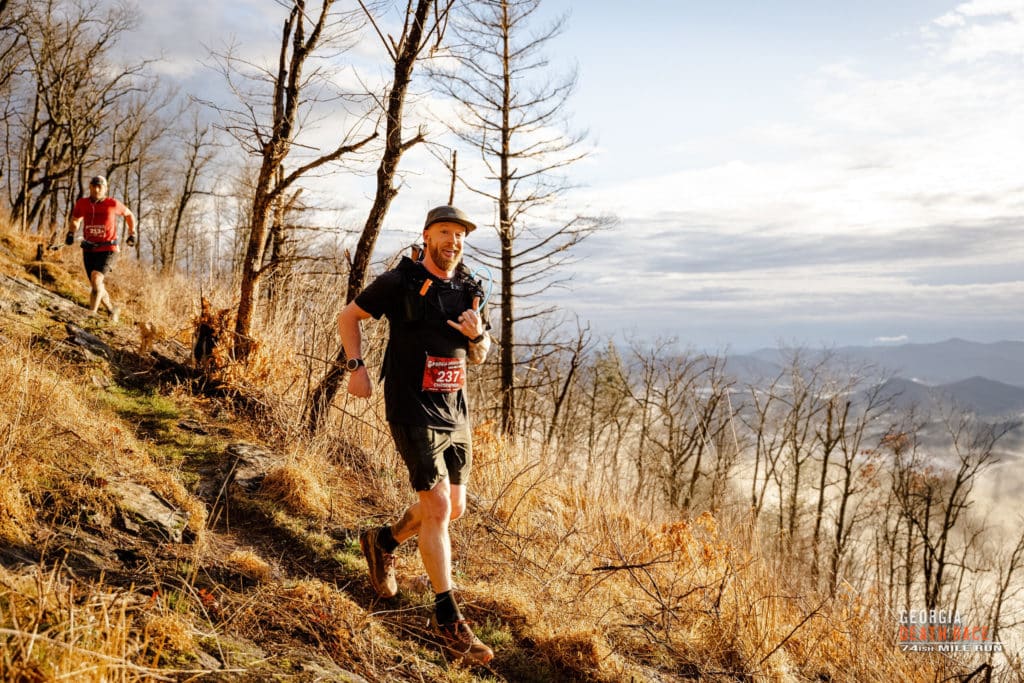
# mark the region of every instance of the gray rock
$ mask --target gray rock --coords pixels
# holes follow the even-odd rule
[[[112,349],[98,337],[80,328],[73,324],[69,323],[65,325],[69,336],[68,343],[81,347],[102,358],[110,359],[114,356]]]
[[[78,308],[76,304],[33,282],[7,275],[0,275],[0,301],[4,302],[4,307],[9,306],[20,313],[31,314],[40,309],[68,311]]]
[[[192,419],[184,419],[178,423],[178,427],[186,431],[202,435],[209,435],[209,430],[201,424],[198,420]]]
[[[163,498],[147,487],[129,481],[113,481],[108,484],[110,493],[118,500],[118,506],[121,513],[121,521],[125,529],[131,533],[153,536],[159,541],[183,542],[188,520],[184,513],[176,508]]]
[[[228,478],[228,484],[232,483],[248,492],[254,492],[259,488],[268,471],[282,460],[281,456],[259,446],[245,443],[237,443],[227,446],[226,453],[233,458],[230,462],[231,472]]]

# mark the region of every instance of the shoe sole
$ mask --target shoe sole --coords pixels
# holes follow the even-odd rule
[[[378,586],[374,581],[374,570],[372,556],[372,548],[369,542],[369,535],[365,534],[361,534],[359,539],[361,550],[367,562],[368,568],[368,572],[371,586],[380,598],[389,599],[395,596],[398,591],[390,592],[382,590],[383,586]]]

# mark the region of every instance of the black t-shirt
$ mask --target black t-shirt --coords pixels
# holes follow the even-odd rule
[[[457,321],[460,314],[472,306],[473,296],[483,296],[479,285],[458,271],[451,280],[443,280],[428,273],[421,263],[403,257],[398,267],[379,276],[355,298],[355,303],[377,320],[383,315],[389,319],[390,332],[383,368],[386,419],[390,422],[424,426],[442,430],[454,430],[468,423],[468,408],[463,378],[463,388],[449,391],[429,391],[424,389],[426,381],[424,375],[428,357],[435,363],[440,359],[453,364],[460,359],[463,370],[467,364],[468,340],[462,333],[447,324],[447,320]],[[480,310],[485,329],[489,329],[485,312]]]

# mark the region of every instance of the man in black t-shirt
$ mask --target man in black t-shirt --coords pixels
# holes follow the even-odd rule
[[[493,659],[493,651],[478,639],[463,618],[452,592],[449,523],[461,516],[466,507],[466,488],[472,463],[472,442],[465,388],[467,363],[482,364],[491,345],[485,313],[479,310],[482,292],[461,264],[463,240],[476,226],[457,207],[439,206],[428,212],[423,231],[424,253],[420,262],[404,257],[398,267],[379,276],[342,310],[337,321],[347,360],[349,394],[365,398],[372,396],[373,382],[362,359],[361,320],[387,316],[390,330],[383,366],[386,417],[397,448],[406,465],[418,499],[395,524],[369,530],[360,535],[360,544],[367,561],[371,583],[380,597],[392,598],[398,590],[395,574],[395,550],[400,543],[417,535],[420,554],[435,593],[435,617],[431,623],[449,655],[482,665]]]

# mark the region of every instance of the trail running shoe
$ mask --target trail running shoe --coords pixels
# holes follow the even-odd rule
[[[395,571],[396,559],[394,554],[385,552],[377,543],[379,528],[374,528],[363,532],[360,536],[360,545],[367,562],[371,585],[381,598],[391,598],[397,594],[398,588]]]
[[[432,620],[432,630],[436,635],[446,655],[452,659],[461,659],[469,663],[477,665],[485,665],[493,659],[494,655],[493,650],[477,638],[471,629],[468,622],[464,620],[460,620],[452,624],[439,624]]]

